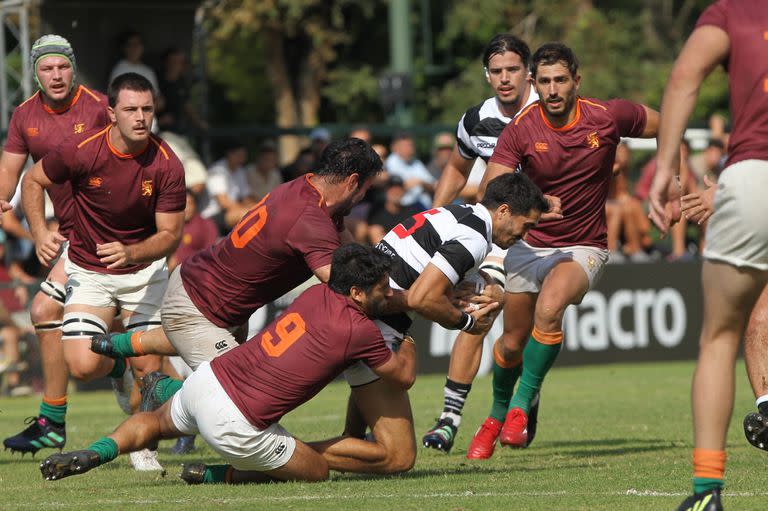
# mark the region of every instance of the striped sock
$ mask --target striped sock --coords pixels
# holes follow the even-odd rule
[[[455,427],[460,426],[462,410],[472,385],[455,382],[447,377],[444,389],[444,408],[440,418],[451,418]]]
[[[694,470],[693,485],[694,493],[699,493],[716,489],[721,489],[724,485],[724,475],[726,460],[726,455],[725,451],[695,448],[693,452],[693,466]]]
[[[60,398],[49,398],[44,396],[39,409],[39,415],[47,418],[52,423],[57,426],[61,426],[65,424],[65,420],[67,409],[67,395]]]

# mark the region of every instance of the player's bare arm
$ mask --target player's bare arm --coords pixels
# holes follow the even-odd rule
[[[454,145],[453,151],[448,163],[444,169],[436,186],[433,203],[433,207],[440,207],[449,204],[458,197],[466,185],[468,177],[472,169],[473,161],[465,159],[459,152],[457,145]]]
[[[131,245],[124,245],[119,242],[113,242],[97,245],[97,253],[102,263],[107,264],[109,269],[119,268],[131,264],[148,263],[166,257],[175,251],[180,241],[184,222],[184,211],[179,212],[155,212],[155,221],[157,228],[157,233],[138,243]]]
[[[399,346],[398,350],[392,353],[392,355],[385,363],[378,367],[372,369],[376,374],[391,383],[406,390],[410,389],[415,381],[416,375],[416,355],[415,344],[413,340],[410,336],[406,336]]]
[[[330,277],[331,265],[327,264],[328,265],[321,266],[313,270],[313,272],[318,279],[323,283],[327,283]]]
[[[12,207],[9,201],[13,197],[19,178],[22,169],[27,159],[27,154],[19,154],[3,151],[0,157],[0,225],[2,225],[2,212],[11,211]]]
[[[454,329],[460,328],[464,312],[453,305],[452,300],[453,285],[446,275],[437,267],[430,262],[409,290],[407,302],[409,307],[426,318],[436,322],[447,328]],[[478,309],[470,314],[475,319],[475,326],[467,332],[474,334],[484,331],[495,318],[488,315],[499,307],[498,302],[481,305]]]
[[[670,188],[674,190],[673,181],[676,174],[675,158],[679,158],[679,143],[683,135],[688,120],[694,109],[700,86],[706,76],[727,57],[730,47],[728,35],[722,29],[708,25],[696,29],[686,43],[673,69],[664,92],[661,109],[666,114],[660,119],[659,132],[659,149],[657,155],[657,169],[649,196],[650,206],[650,218],[663,233],[667,233],[673,217],[667,212],[667,205],[676,198],[670,196]]]
[[[67,240],[56,231],[50,231],[46,225],[44,215],[44,190],[53,184],[44,172],[41,159],[27,172],[22,180],[22,203],[35,243],[36,254],[41,263],[47,266],[57,257],[62,243]]]

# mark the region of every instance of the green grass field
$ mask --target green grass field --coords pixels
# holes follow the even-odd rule
[[[212,451],[198,441],[198,452],[182,457],[169,455],[170,442],[161,443],[161,460],[169,471],[166,477],[132,471],[126,456],[82,476],[55,482],[44,482],[37,467],[44,450],[34,459],[0,452],[0,509],[141,509],[301,509],[494,510],[673,510],[690,490],[690,451],[691,439],[689,391],[692,363],[664,363],[553,369],[544,388],[538,437],[527,451],[499,449],[489,462],[468,462],[464,457],[472,433],[488,412],[491,380],[487,377],[477,380],[464,413],[464,421],[454,451],[448,456],[420,447],[415,467],[410,473],[389,477],[372,477],[333,473],[330,481],[318,484],[275,484],[260,486],[188,486],[177,477],[180,463],[189,460],[217,461]],[[768,492],[763,487],[767,454],[750,447],[744,439],[740,423],[744,414],[755,407],[741,366],[739,370],[737,401],[728,444],[729,457],[725,506],[731,510],[765,510]],[[122,419],[111,394],[99,392],[71,395],[68,422],[68,447],[74,449],[86,447],[92,440],[110,431]],[[334,383],[310,403],[286,417],[282,423],[298,437],[311,440],[338,434],[342,428],[347,391],[344,383]],[[441,409],[443,376],[420,377],[410,394],[419,438]],[[0,437],[17,432],[24,418],[37,410],[37,398],[0,399]]]

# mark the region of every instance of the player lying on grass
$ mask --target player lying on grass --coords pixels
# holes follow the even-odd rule
[[[141,449],[163,439],[198,433],[230,464],[210,466],[195,464],[185,466],[182,476],[188,483],[229,482],[262,482],[282,480],[320,481],[328,478],[329,462],[309,445],[294,438],[278,423],[282,416],[313,397],[352,363],[362,360],[387,382],[402,389],[410,388],[415,378],[415,350],[413,340],[407,336],[395,352],[383,342],[382,333],[372,319],[380,315],[393,293],[389,283],[390,259],[373,248],[353,244],[341,247],[334,252],[329,283],[314,286],[301,294],[283,314],[248,342],[208,362],[203,362],[173,398],[156,411],[136,414],[124,422],[110,435],[99,439],[86,449],[52,455],[40,464],[44,479],[52,480],[83,473],[116,458],[119,454]],[[336,439],[336,456],[343,452],[349,457],[363,462],[379,455],[381,444],[350,438]]]

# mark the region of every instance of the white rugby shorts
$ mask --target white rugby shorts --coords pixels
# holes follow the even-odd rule
[[[171,405],[171,418],[176,428],[182,433],[190,435],[199,433],[208,444],[228,463],[238,470],[245,471],[267,471],[282,467],[291,459],[296,447],[296,442],[292,435],[276,422],[262,431],[250,424],[225,391],[211,369],[209,362],[204,362],[184,383],[180,391],[175,394]]]

